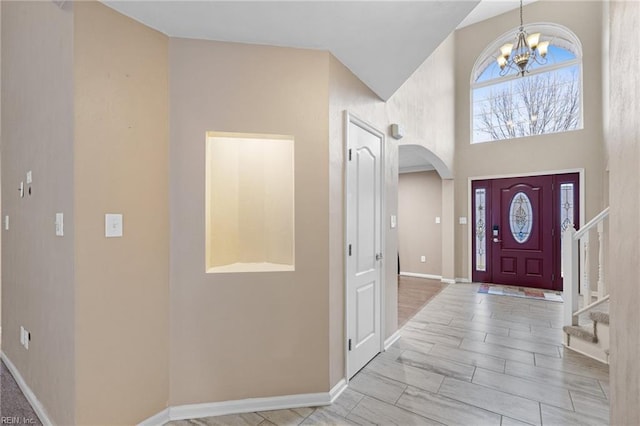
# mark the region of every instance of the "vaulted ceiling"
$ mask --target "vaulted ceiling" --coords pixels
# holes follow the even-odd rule
[[[172,37],[179,37],[292,47],[328,50],[357,76],[383,100],[387,100],[411,75],[418,67],[456,27],[467,25],[514,8],[519,4],[517,0],[456,0],[384,1],[176,1],[143,0],[131,1],[103,0],[106,5]]]

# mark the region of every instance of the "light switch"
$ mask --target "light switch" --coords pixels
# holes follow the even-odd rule
[[[397,219],[396,215],[391,215],[390,222],[391,229],[392,228],[396,228],[397,224]]]
[[[63,213],[56,213],[55,218],[55,235],[58,236],[63,236],[64,234],[64,224]]]
[[[5,230],[9,230],[9,217],[7,214],[4,219],[4,226]]]
[[[459,224],[464,225],[468,224],[467,223],[467,217],[459,217]]]
[[[105,237],[123,237],[123,214],[105,214]]]
[[[435,223],[438,224],[442,223],[441,222],[441,218],[440,217],[436,217],[435,219]]]
[[[32,182],[32,171],[28,171],[26,175],[26,184],[31,184]]]

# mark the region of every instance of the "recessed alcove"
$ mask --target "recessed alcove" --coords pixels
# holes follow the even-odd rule
[[[294,140],[292,136],[235,133],[207,132],[206,139],[206,272],[213,273],[290,271],[295,270],[294,253]]]

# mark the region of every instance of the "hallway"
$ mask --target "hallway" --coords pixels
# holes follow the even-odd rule
[[[607,366],[563,349],[561,325],[562,303],[476,293],[479,284],[457,284],[448,286],[403,327],[402,338],[387,351],[379,355],[351,380],[349,387],[332,406],[284,410],[171,422],[172,425],[210,424],[277,425],[317,424],[386,424],[513,425],[529,424],[536,425],[606,425],[609,421],[609,375]]]

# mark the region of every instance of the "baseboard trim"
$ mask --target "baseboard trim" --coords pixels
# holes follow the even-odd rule
[[[313,393],[272,397],[256,398],[209,403],[195,404],[176,406],[169,407],[169,416],[170,420],[184,420],[205,417],[254,412],[296,408],[301,407],[310,407],[330,405],[333,397],[337,398],[342,391],[344,391],[340,381],[331,392]],[[335,395],[330,394],[335,391]]]
[[[166,409],[157,414],[154,415],[139,423],[138,422],[138,426],[161,426],[170,421],[170,409],[166,407]]]
[[[563,346],[568,349],[585,356],[599,362],[604,364],[609,365],[608,361],[609,357],[604,351],[602,351],[605,356],[606,360],[601,359],[584,351],[577,349],[576,348],[566,344],[567,343],[563,343]]]
[[[456,280],[452,278],[443,278],[442,277],[441,282],[448,284],[456,284]]]
[[[429,279],[440,280],[442,279],[442,276],[438,275],[428,274],[417,273],[407,272],[403,272],[401,271],[399,275],[404,276],[412,277]]]
[[[329,394],[330,402],[331,405],[348,387],[346,380],[343,378],[332,388]]]
[[[401,330],[396,330],[391,336],[384,341],[384,349],[385,351],[395,343],[401,336]]]
[[[48,426],[52,426],[53,424],[43,406],[36,396],[24,380],[19,371],[4,352],[5,351],[0,351],[0,357],[14,378],[19,387],[30,404],[43,425]]]
[[[458,283],[471,283],[472,281],[470,279],[466,278],[457,278],[454,280]]]

